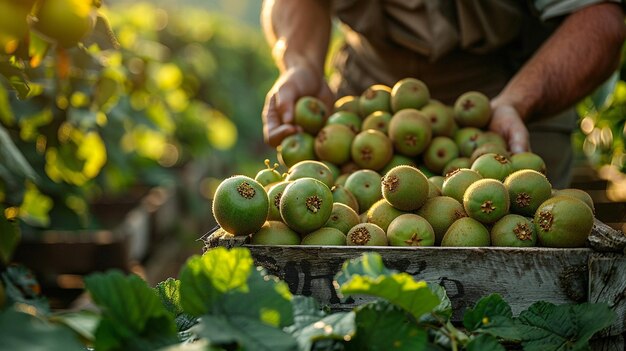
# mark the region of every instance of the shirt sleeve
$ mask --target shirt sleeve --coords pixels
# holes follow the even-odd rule
[[[535,0],[534,3],[535,8],[539,13],[541,20],[546,21],[558,17],[572,13],[579,9],[595,4],[605,2],[612,2],[622,4],[622,1],[618,0],[577,0]]]

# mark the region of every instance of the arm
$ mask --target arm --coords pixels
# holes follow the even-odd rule
[[[308,0],[304,1],[282,0],[266,0],[263,4],[261,20],[266,39],[272,50],[272,55],[280,73],[279,77],[267,95],[263,112],[264,134],[266,142],[273,146],[278,145],[286,136],[297,132],[297,127],[292,124],[294,104],[300,96],[315,96],[323,100],[328,106],[330,111],[334,98],[324,79],[324,65],[329,43],[331,26],[330,0]]]
[[[560,112],[577,102],[605,80],[618,66],[620,58],[620,50],[625,37],[624,15],[620,6],[613,3],[602,3],[584,8],[568,16],[556,31],[542,46],[538,51],[511,80],[499,95],[492,100],[493,116],[490,128],[506,137],[512,152],[528,151],[528,133],[523,123],[544,116]]]

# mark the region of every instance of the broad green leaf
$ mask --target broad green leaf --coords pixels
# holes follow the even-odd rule
[[[156,285],[155,290],[161,301],[166,310],[167,310],[174,315],[177,315],[184,312],[183,311],[180,301],[180,281],[173,278],[169,278],[162,282],[161,282]]]
[[[470,341],[467,346],[467,351],[506,351],[506,349],[499,343],[495,337],[486,334],[482,334],[475,338]]]
[[[292,296],[286,283],[279,280],[266,274],[265,270],[257,268],[257,271],[252,272],[247,280],[248,291],[234,290],[226,293],[216,306],[216,311],[228,315],[246,316],[263,321],[267,324],[277,327],[282,327],[293,324],[293,309],[290,301]],[[243,305],[241,301],[247,301]]]
[[[96,349],[105,350],[139,349],[144,350],[153,349],[158,346],[163,346],[177,342],[175,323],[172,315],[165,309],[156,293],[142,279],[135,275],[125,276],[116,270],[106,273],[92,274],[85,279],[86,288],[90,293],[94,301],[102,310],[102,319],[96,331]]]
[[[0,75],[4,76],[15,91],[20,99],[24,99],[28,98],[30,90],[29,81],[26,75],[23,70],[15,66],[9,62],[5,60],[0,60]]]
[[[80,351],[85,350],[84,346],[79,343],[77,339],[70,330],[62,327],[53,325],[32,315],[11,308],[4,311],[0,312],[0,350],[18,350],[41,351]],[[18,304],[17,309],[21,308]]]
[[[38,179],[34,170],[14,143],[6,130],[0,124],[0,161],[8,167],[14,174],[23,176],[32,180]]]
[[[412,276],[406,273],[394,273],[383,265],[381,256],[376,253],[367,253],[358,258],[344,263],[342,270],[335,278],[340,285],[340,293],[345,294],[363,294],[383,298],[409,312],[417,319],[426,313],[432,312],[440,303],[439,299],[428,287],[427,283],[423,281],[418,282],[414,280]]]
[[[180,281],[169,277],[167,280],[157,284],[155,290],[165,308],[175,317],[175,322],[179,331],[187,330],[197,323],[196,318],[193,317],[185,313],[182,308],[180,300]]]
[[[293,335],[298,340],[299,350],[310,350],[313,344],[322,340],[338,340],[345,341],[353,338],[356,330],[354,312],[340,312],[330,315],[326,315],[320,308],[316,300],[312,297],[298,296],[293,297],[291,301],[294,312],[294,324],[284,329],[287,332]]]
[[[391,350],[422,350],[426,347],[427,339],[427,335],[426,330],[418,327],[409,317],[405,311],[385,301],[378,301],[361,306],[356,309],[356,323],[357,329],[356,334],[352,340],[347,344],[347,350],[378,350],[382,351]]]
[[[614,312],[605,303],[589,303],[556,305],[540,300],[521,313],[518,319],[520,323],[519,327],[522,335],[522,344],[525,351],[536,351],[543,350],[566,351],[585,350],[589,348],[588,341],[595,333],[611,325],[616,316]]]
[[[295,338],[281,330],[263,323],[257,320],[243,316],[206,315],[201,317],[200,323],[192,328],[191,330],[199,336],[208,339],[210,344],[214,346],[235,343],[241,346],[246,350],[263,351],[286,351],[297,350],[297,343]]]
[[[522,337],[519,331],[517,324],[513,318],[511,308],[502,298],[499,294],[492,294],[480,299],[473,308],[468,308],[464,315],[463,323],[465,328],[470,332],[483,333],[509,340],[519,341]]]
[[[215,302],[219,300],[226,292],[231,291],[249,292],[247,282],[253,267],[253,261],[248,250],[244,248],[234,248],[229,250],[223,247],[219,247],[208,251],[202,256],[192,256],[183,267],[179,275],[181,283],[180,293],[181,297],[181,305],[186,312],[194,316],[199,316],[213,311]]]
[[[18,221],[14,220],[8,220],[5,216],[5,210],[3,206],[0,206],[0,261],[4,263],[5,265],[9,263],[12,257],[12,255],[19,242],[21,235],[20,229]]]
[[[67,312],[55,314],[50,317],[50,321],[55,323],[62,324],[72,330],[85,340],[91,343],[95,340],[95,334],[98,324],[100,321],[100,315],[90,311],[84,310],[85,311],[73,312]]]
[[[438,324],[443,321],[444,323],[450,320],[453,311],[450,299],[449,299],[445,290],[441,285],[433,283],[428,283],[429,289],[438,297],[439,301],[439,305],[433,309],[433,311],[429,314],[424,314],[419,320],[420,323],[433,324]]]

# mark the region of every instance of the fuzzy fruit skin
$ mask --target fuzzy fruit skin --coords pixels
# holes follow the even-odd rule
[[[333,125],[338,124],[346,126],[355,134],[360,133],[363,120],[355,113],[344,111],[339,111],[332,114],[327,120],[326,125]]]
[[[503,217],[494,224],[490,232],[491,246],[510,247],[532,247],[536,245],[537,237],[534,225],[531,219],[515,214],[508,214]]]
[[[544,160],[538,155],[531,152],[521,152],[523,153],[518,153],[511,156],[511,162],[514,170],[528,169],[532,169],[541,173],[546,174],[546,166]]]
[[[377,111],[365,117],[361,126],[362,130],[374,129],[386,134],[388,133],[388,127],[391,120],[392,116],[389,112],[381,111]]]
[[[387,237],[385,231],[377,225],[370,223],[361,223],[351,228],[346,237],[346,245],[357,246],[387,246],[388,244]]]
[[[578,199],[568,196],[554,196],[540,205],[535,214],[534,219],[535,227],[540,245],[547,247],[560,247],[565,248],[584,247],[591,232],[594,221],[594,217],[592,211],[585,203]]]
[[[300,235],[291,229],[285,224],[279,221],[267,221],[256,233],[252,234],[250,243],[253,245],[299,245],[301,240]]]
[[[490,178],[502,181],[512,172],[512,166],[510,162],[506,157],[506,156],[493,153],[487,153],[477,158],[472,164],[471,169],[476,171],[481,174],[485,178]]]
[[[529,169],[512,172],[505,180],[504,184],[509,193],[510,203],[510,212],[525,216],[532,217],[539,206],[546,200],[552,196],[552,188],[550,183],[544,175],[536,171]]]
[[[470,127],[483,128],[487,126],[490,120],[491,114],[491,110],[489,100],[484,94],[474,91],[463,93],[455,102],[454,107],[455,119],[458,124],[463,127]]]
[[[280,200],[285,188],[291,183],[288,181],[282,181],[271,186],[267,191],[268,195],[269,203],[269,211],[267,221],[282,221],[282,218],[280,214]]]
[[[379,173],[371,170],[360,170],[351,174],[347,179],[345,185],[346,189],[352,193],[357,200],[360,213],[368,212],[368,210],[374,203],[382,198],[381,180],[382,178]]]
[[[323,227],[306,235],[301,241],[301,245],[309,245],[332,246],[346,246],[346,235],[339,230],[335,228],[327,227]]]
[[[428,183],[429,183],[428,196],[427,198],[430,199],[432,198],[441,196],[441,190],[439,187],[429,180]]]
[[[332,211],[333,203],[333,196],[331,191],[325,184],[318,180],[313,178],[301,178],[294,181],[285,188],[280,203],[280,213],[283,220],[288,226],[300,234],[309,233],[322,227],[329,217]]]
[[[330,216],[324,227],[329,227],[337,229],[341,231],[345,236],[351,228],[360,223],[360,219],[358,214],[354,210],[348,206],[344,204],[335,202]]]
[[[362,169],[371,169],[377,171],[383,168],[391,159],[393,155],[393,146],[391,140],[383,133],[372,129],[363,131],[355,136],[351,146],[351,156],[353,161]]]
[[[294,110],[294,123],[302,127],[305,132],[315,135],[325,124],[327,117],[327,109],[323,102],[317,98],[310,96],[304,96],[297,100]]]
[[[444,176],[440,176],[436,175],[438,176],[432,176],[428,178],[429,181],[439,189],[439,191],[441,191],[443,186],[444,180],[445,182],[445,178]]]
[[[504,185],[499,181],[494,179],[481,179],[470,185],[465,192],[463,198],[463,205],[466,213],[471,217],[483,223],[487,224],[494,223],[508,213],[510,205],[508,192]]]
[[[459,147],[460,155],[464,157],[471,157],[472,153],[478,148],[479,139],[483,132],[480,129],[472,127],[465,127],[458,130],[455,134],[454,139],[458,147]]]
[[[485,154],[492,153],[502,155],[506,157],[510,161],[509,153],[506,148],[496,143],[489,142],[481,145],[476,148],[472,154],[469,161],[473,164],[476,159]],[[511,166],[512,168],[512,163]]]
[[[387,86],[379,84],[376,84],[366,89],[361,95],[359,99],[359,115],[363,117],[367,116],[376,111],[383,111],[390,112],[391,110],[390,102],[391,88]]]
[[[392,112],[396,112],[408,108],[419,109],[426,105],[430,99],[430,93],[426,84],[418,79],[412,78],[405,78],[398,81],[393,87],[391,91],[391,100],[390,98]]]
[[[34,25],[36,30],[46,37],[55,41],[63,47],[70,47],[75,45],[93,29],[95,24],[95,10],[92,4],[93,0],[45,0],[42,4],[37,13],[37,20]]]
[[[416,167],[416,164],[413,159],[410,158],[402,155],[396,154],[394,154],[392,158],[389,162],[380,172],[382,175],[386,175],[391,169],[397,166],[404,165],[409,166]]]
[[[7,49],[6,45],[10,42],[23,39],[28,32],[28,27],[27,18],[30,8],[27,6],[20,6],[22,1],[10,0],[0,0],[0,52],[4,53]],[[7,52],[11,54],[14,52]]]
[[[442,174],[445,166],[451,161],[459,157],[459,151],[458,147],[454,141],[447,137],[439,136],[432,139],[430,144],[425,151],[423,156],[423,160],[426,167],[436,174]]]
[[[463,207],[463,205],[453,198],[446,196],[439,196],[428,200],[416,213],[426,219],[431,225],[433,229],[435,237],[435,244],[440,245],[444,235],[449,227],[458,219],[467,216]]]
[[[399,216],[408,213],[395,208],[384,199],[380,199],[370,207],[366,213],[366,217],[365,222],[375,224],[381,228],[385,231],[387,230],[389,225],[393,220]]]
[[[490,245],[490,234],[486,227],[481,223],[470,217],[463,217],[454,222],[447,230],[442,239],[441,246],[448,247],[484,247]]]
[[[428,180],[422,172],[412,166],[401,165],[393,168],[381,179],[382,196],[394,207],[403,211],[413,211],[418,209],[427,201],[429,190]]]
[[[289,181],[293,181],[302,178],[314,178],[320,181],[330,188],[334,185],[334,178],[331,170],[323,163],[319,161],[309,160],[305,160],[297,163],[290,168],[286,177],[285,180]]]
[[[351,155],[351,146],[356,134],[347,126],[340,124],[330,124],[321,129],[315,138],[314,149],[318,159],[329,162],[336,165],[342,165],[350,161]]]
[[[359,96],[347,95],[336,100],[334,104],[334,112],[343,111],[351,112],[357,114],[359,113]]]
[[[333,201],[336,203],[341,203],[346,205],[356,212],[357,214],[360,213],[359,209],[359,205],[357,200],[355,196],[343,185],[339,184],[336,184],[330,189],[333,194]]]
[[[304,133],[296,133],[285,138],[277,148],[278,159],[280,163],[286,167],[290,167],[298,162],[306,160],[311,160],[315,159],[314,146],[314,138],[310,134]]]
[[[595,213],[595,209],[593,200],[591,196],[585,191],[580,189],[572,188],[568,188],[564,189],[560,189],[555,191],[554,196],[570,196],[578,199],[582,201],[589,206],[593,213]]]
[[[460,157],[453,159],[446,164],[442,172],[442,175],[445,176],[453,172],[458,169],[467,168],[468,170],[471,166],[471,162],[469,158],[465,157]]]
[[[389,137],[392,140],[395,151],[406,156],[413,157],[419,155],[427,148],[431,141],[432,137],[432,132],[430,123],[424,115],[419,111],[415,109],[405,109],[394,114],[390,122],[388,131]]]
[[[220,183],[216,190],[213,201],[212,208],[213,214],[218,224],[226,231],[234,235],[247,235],[258,231],[265,222],[268,216],[269,208],[269,201],[268,196],[261,184],[249,177],[241,175],[237,175],[226,179]]]
[[[448,106],[438,103],[429,103],[420,110],[431,123],[432,131],[433,136],[440,136],[453,137],[455,124],[453,110]]]
[[[434,231],[431,225],[427,220],[420,216],[415,214],[405,214],[398,217],[391,222],[387,230],[387,238],[390,246],[433,246],[435,242],[435,236]]]
[[[449,196],[459,201],[462,205],[463,201],[463,196],[468,187],[475,182],[483,178],[478,172],[468,169],[464,168],[447,175],[443,183],[442,188],[442,195]]]
[[[261,184],[261,185],[266,186],[270,184],[275,183],[282,181],[282,177],[280,173],[277,171],[273,169],[264,169],[259,171],[256,175],[254,179]]]

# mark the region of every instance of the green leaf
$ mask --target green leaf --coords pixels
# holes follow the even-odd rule
[[[419,320],[420,323],[433,324],[437,325],[443,321],[444,323],[450,320],[453,312],[451,302],[446,293],[445,288],[438,284],[432,283],[428,283],[429,289],[438,297],[439,301],[439,305],[434,308],[430,314],[424,314]]]
[[[14,143],[6,130],[0,124],[0,162],[6,165],[14,174],[28,178],[32,180],[36,180],[37,176],[34,170]]]
[[[162,282],[161,282],[156,285],[155,290],[161,301],[166,310],[167,310],[175,316],[184,312],[183,311],[180,301],[180,281],[173,278],[169,278]]]
[[[169,277],[167,280],[157,284],[155,290],[163,305],[175,318],[175,322],[179,331],[187,330],[188,329],[197,323],[197,319],[183,312],[180,300],[180,281]]]
[[[495,337],[486,334],[482,334],[475,338],[470,341],[467,346],[467,351],[506,351],[506,349],[499,343]]]
[[[21,236],[20,228],[18,222],[14,220],[9,220],[5,217],[4,212],[4,207],[0,205],[0,260],[6,265],[11,261],[12,255],[20,240]]]
[[[425,330],[420,328],[410,319],[405,311],[385,301],[376,301],[356,308],[356,323],[357,329],[355,337],[347,344],[347,350],[421,350],[426,347],[427,339],[427,334]]]
[[[100,321],[100,315],[90,311],[84,310],[83,311],[75,312],[58,313],[50,317],[51,322],[62,324],[72,330],[83,338],[91,343],[95,340],[95,334],[98,324]]]
[[[247,350],[264,351],[286,351],[297,350],[297,344],[295,339],[290,335],[281,330],[263,323],[257,320],[244,316],[205,315],[201,317],[199,324],[191,329],[195,333],[200,336],[208,339],[211,345],[220,345],[236,343]]]
[[[12,126],[15,121],[15,117],[11,108],[10,103],[8,97],[8,93],[5,88],[3,84],[0,84],[0,123],[1,123],[7,126]]]
[[[19,217],[26,223],[33,226],[46,227],[50,226],[50,219],[49,212],[54,206],[53,201],[50,197],[40,192],[38,188],[32,182],[27,182],[25,188],[24,198],[19,210]]]
[[[95,303],[102,308],[102,319],[96,331],[96,340],[95,347],[99,350],[115,350],[130,349],[147,350],[171,344],[177,341],[176,328],[172,315],[165,309],[156,293],[142,279],[135,275],[125,276],[116,270],[106,273],[92,274],[85,279],[85,285]]]
[[[263,321],[267,324],[277,327],[284,327],[293,323],[293,309],[290,301],[292,296],[286,283],[266,274],[264,269],[258,269],[250,275],[247,282],[248,291],[233,290],[225,294],[216,306],[216,310],[224,314],[230,315],[245,316]],[[243,305],[241,301],[247,301]]]
[[[81,351],[85,349],[70,331],[62,327],[52,325],[32,315],[11,308],[0,313],[0,350],[7,350],[51,351]]]
[[[7,61],[0,61],[0,75],[4,76],[15,91],[20,99],[25,99],[29,97],[30,90],[29,81],[27,77],[23,71],[19,68]]]
[[[523,336],[522,343],[525,351],[536,351],[543,350],[566,351],[585,350],[589,348],[588,341],[595,333],[611,325],[617,315],[605,303],[589,303],[556,305],[540,300],[521,313],[518,319],[520,323],[520,331]]]
[[[310,350],[314,343],[323,340],[349,340],[353,338],[356,331],[354,312],[340,312],[330,315],[326,315],[320,308],[316,300],[312,297],[298,296],[294,296],[291,301],[294,313],[294,324],[284,329],[287,332],[293,335],[297,339],[300,350]]]
[[[473,308],[467,309],[464,315],[463,322],[465,328],[470,332],[483,333],[489,334],[493,336],[513,341],[518,341],[523,337],[520,333],[518,325],[512,317],[511,307],[502,298],[499,294],[492,294],[480,299]]]
[[[234,248],[230,250],[219,247],[206,252],[203,256],[192,256],[186,263],[182,269],[180,275],[181,286],[180,291],[182,308],[188,313],[194,316],[199,316],[211,312],[216,302],[228,291],[235,290],[245,292],[249,291],[247,284],[248,279],[252,270],[253,261],[248,250],[243,248]]]
[[[340,285],[340,293],[345,294],[364,294],[383,298],[409,312],[417,319],[426,313],[432,312],[440,303],[439,299],[428,287],[427,283],[423,281],[417,282],[408,273],[395,273],[384,266],[380,255],[376,253],[365,253],[361,257],[344,263],[342,270],[335,278]]]

